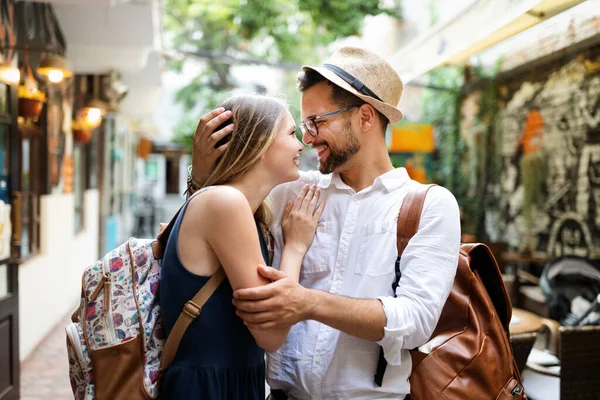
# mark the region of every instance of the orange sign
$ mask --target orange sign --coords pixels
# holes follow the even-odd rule
[[[433,127],[431,124],[402,121],[391,126],[391,138],[388,149],[391,152],[408,152],[410,153],[417,152],[432,153],[435,149],[435,141],[433,133]]]

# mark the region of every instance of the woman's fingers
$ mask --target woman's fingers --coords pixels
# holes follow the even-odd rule
[[[310,215],[313,215],[315,210],[317,206],[320,195],[320,189],[317,188],[315,191],[313,196],[311,200],[310,201],[307,212],[308,211]]]
[[[305,184],[302,188],[297,197],[295,200],[293,210],[296,211],[300,210],[303,201],[311,185]]]
[[[308,208],[311,201],[314,196],[316,189],[316,185],[312,184],[314,185],[311,185],[308,191],[304,197],[302,201],[302,202],[300,210],[306,213],[308,213]]]
[[[316,222],[318,222],[324,210],[326,202],[321,202],[315,211],[313,217]]]
[[[285,221],[288,217],[292,209],[292,207],[294,203],[290,200],[286,203],[286,206],[284,210],[283,219],[282,221]]]

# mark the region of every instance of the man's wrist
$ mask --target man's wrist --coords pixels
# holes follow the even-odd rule
[[[302,316],[302,320],[318,320],[318,307],[322,300],[323,296],[325,292],[319,290],[306,288],[302,287],[305,291],[306,303],[306,308]]]
[[[201,185],[193,178],[192,171],[192,165],[188,166],[187,183],[188,192],[190,195],[201,189],[202,185]]]

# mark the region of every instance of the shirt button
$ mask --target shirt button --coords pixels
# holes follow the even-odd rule
[[[348,237],[347,234],[343,234],[342,237],[343,240],[347,240]]]
[[[319,365],[320,365],[321,361],[321,358],[318,356],[316,356],[315,359],[316,364]]]

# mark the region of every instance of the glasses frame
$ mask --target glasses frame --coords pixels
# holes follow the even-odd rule
[[[321,119],[337,115],[344,112],[354,108],[358,108],[362,106],[362,104],[355,104],[337,110],[316,116],[308,118],[305,120],[300,122],[299,127],[302,133],[303,134],[307,133],[314,137],[318,136],[319,133],[317,124],[317,120],[321,120]],[[316,132],[313,135],[313,133],[307,124],[310,120]]]

